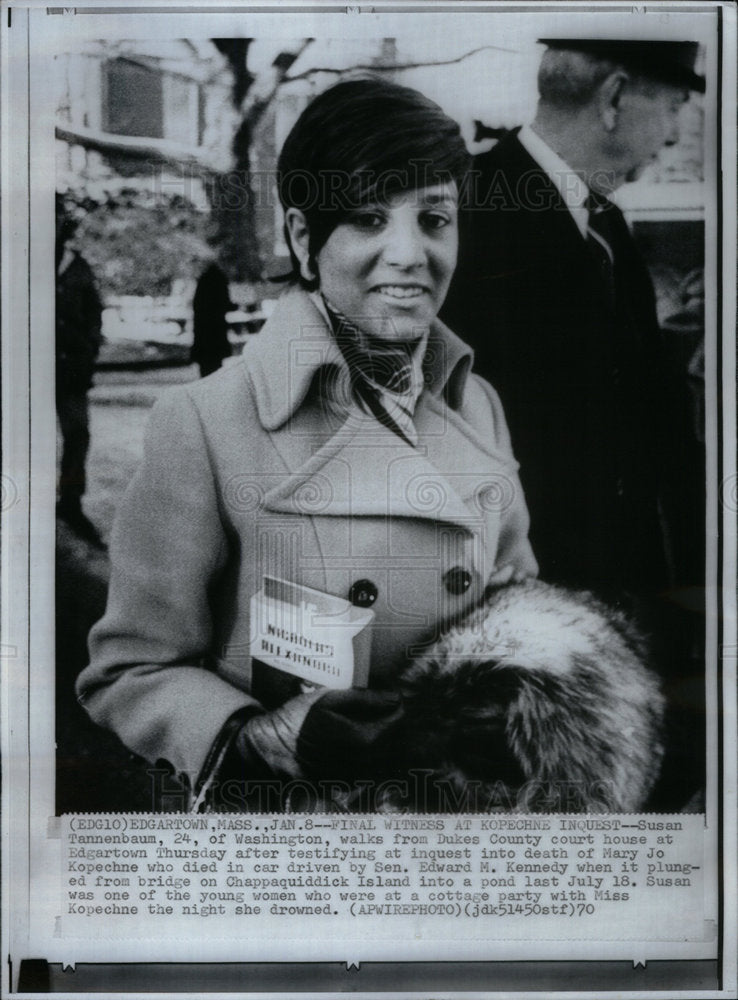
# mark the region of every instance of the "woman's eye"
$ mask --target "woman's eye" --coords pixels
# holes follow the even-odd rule
[[[422,223],[427,229],[438,230],[443,228],[451,224],[451,217],[445,213],[437,212],[427,212],[422,217]]]
[[[351,218],[351,222],[359,228],[366,229],[375,229],[380,227],[384,223],[384,218],[379,212],[366,212],[355,213]]]

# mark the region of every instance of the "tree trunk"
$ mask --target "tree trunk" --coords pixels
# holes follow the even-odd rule
[[[232,100],[235,107],[244,110],[241,123],[234,136],[232,144],[233,168],[214,177],[208,187],[215,232],[213,240],[218,249],[218,261],[232,281],[256,281],[261,277],[262,263],[256,238],[254,203],[250,171],[250,151],[255,121],[261,116],[262,108],[255,119],[251,107],[245,107],[249,91],[255,79],[247,67],[248,51],[253,39],[245,38],[213,39],[213,43],[227,59],[233,76]]]

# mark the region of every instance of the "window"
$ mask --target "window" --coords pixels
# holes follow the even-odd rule
[[[164,139],[192,147],[201,145],[204,123],[204,105],[201,87],[185,75],[163,71],[128,58],[121,57],[107,62],[104,67],[103,112],[103,127],[105,131],[119,135]]]
[[[104,77],[103,126],[106,132],[120,135],[164,138],[163,91],[163,73],[128,59],[119,58],[106,63]]]

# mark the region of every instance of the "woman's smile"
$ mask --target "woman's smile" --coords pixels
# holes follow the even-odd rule
[[[388,297],[390,299],[400,301],[407,301],[409,305],[413,303],[410,301],[416,299],[420,296],[431,293],[427,287],[415,284],[401,285],[403,284],[384,284],[376,287],[373,291],[382,296]]]

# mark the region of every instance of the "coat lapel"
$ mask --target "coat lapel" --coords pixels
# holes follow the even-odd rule
[[[340,351],[328,331],[324,319],[308,295],[297,289],[282,295],[276,309],[259,334],[247,344],[242,356],[254,391],[260,422],[266,430],[273,431],[284,425],[299,408],[307,395],[317,369],[331,365],[344,367]]]
[[[469,474],[464,470],[481,467],[474,459],[475,448],[452,427],[443,425],[442,419],[431,416],[425,421],[436,424],[458,471],[441,468],[430,460],[427,447],[413,448],[368,415],[353,411],[338,432],[305,461],[300,462],[288,476],[264,496],[264,507],[275,512],[340,517],[359,516],[406,517],[448,522],[472,532],[480,516],[470,502],[479,492],[485,479],[483,474]],[[276,442],[284,458],[296,450],[296,439],[283,431]]]

